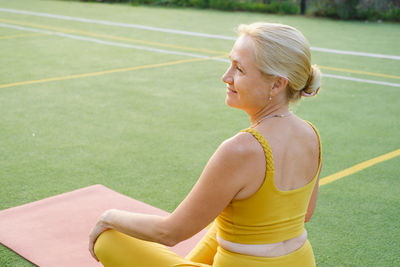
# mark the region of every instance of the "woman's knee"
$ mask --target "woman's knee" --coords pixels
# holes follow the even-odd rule
[[[105,255],[111,251],[110,247],[112,247],[115,239],[117,235],[115,230],[108,230],[104,232],[97,238],[97,239],[94,246],[94,250],[95,254],[100,261]]]

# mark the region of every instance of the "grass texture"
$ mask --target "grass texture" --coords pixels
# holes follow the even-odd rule
[[[225,87],[220,79],[229,63],[208,60],[80,78],[46,82],[0,88],[0,165],[0,209],[5,209],[98,183],[124,194],[171,212],[187,194],[200,174],[208,159],[222,141],[249,126],[245,113],[224,106]],[[320,188],[319,203],[313,219],[307,226],[318,266],[400,266],[398,251],[400,237],[399,224],[399,158],[395,158]],[[310,42],[311,46],[383,54],[400,55],[400,29],[398,24],[380,23],[346,22],[295,16],[285,16],[184,9],[137,7],[77,2],[25,0],[15,1],[0,0],[0,7],[111,21],[146,25],[190,31],[235,36],[234,28],[241,23],[265,21],[289,24],[301,30]],[[314,123],[322,135],[324,164],[321,178],[361,162],[400,148],[399,123],[400,111],[397,87],[340,80],[326,77],[319,95],[313,99],[307,99],[291,107],[297,115]],[[182,60],[188,57],[106,45],[62,37],[52,34],[16,36],[30,32],[0,27],[0,55],[1,61],[0,86],[6,84]],[[27,15],[0,12],[0,22],[27,27],[62,31],[81,36],[90,33],[97,39],[206,55],[217,55],[198,50],[204,49],[227,53],[231,48],[234,41],[213,39],[63,20]],[[312,52],[313,63],[325,66],[399,76],[400,61],[395,60]],[[4,247],[0,245],[0,266],[32,266],[28,262]],[[322,69],[324,73],[395,83],[399,83],[399,78],[389,78]]]

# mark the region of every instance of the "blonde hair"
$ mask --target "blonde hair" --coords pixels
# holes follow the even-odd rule
[[[277,76],[282,77],[288,80],[287,91],[287,98],[289,102],[294,102],[300,99],[301,96],[310,96],[316,94],[320,87],[320,69],[315,65],[311,65],[311,56],[309,44],[301,32],[290,26],[280,24],[266,23],[259,22],[248,25],[240,25],[238,28],[239,36],[244,35],[250,36],[253,41],[255,48],[256,64],[260,71],[269,76]]]

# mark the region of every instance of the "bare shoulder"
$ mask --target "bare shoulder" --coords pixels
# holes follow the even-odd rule
[[[263,182],[265,175],[266,162],[263,148],[251,134],[246,132],[241,132],[223,142],[217,151],[221,156],[219,162],[226,166],[225,170],[229,178],[229,183],[236,184],[236,188],[240,188],[240,189],[235,196],[235,199],[243,199],[248,197],[255,193]]]
[[[263,151],[261,146],[258,142],[250,133],[245,132],[241,132],[226,140],[222,143],[218,149],[223,153],[226,153],[232,156],[237,156],[241,158],[246,157],[253,155],[253,156],[258,154]]]
[[[304,139],[307,143],[315,148],[319,148],[319,140],[318,133],[316,129],[314,129],[312,125],[306,121],[302,120],[301,122],[302,124]]]

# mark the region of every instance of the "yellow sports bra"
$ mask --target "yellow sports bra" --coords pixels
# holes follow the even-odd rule
[[[319,145],[319,163],[318,170],[314,178],[307,185],[293,190],[285,191],[281,191],[274,185],[274,169],[272,152],[268,142],[257,130],[251,128],[242,130],[241,132],[247,132],[253,135],[263,147],[266,159],[266,172],[265,179],[258,191],[248,198],[240,200],[233,200],[221,213],[216,219],[218,235],[227,241],[245,244],[266,244],[279,242],[293,238],[300,235],[304,232],[304,221],[310,198],[321,167],[321,144],[320,137],[316,129],[312,124],[308,122],[317,134]]]

